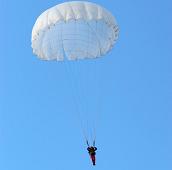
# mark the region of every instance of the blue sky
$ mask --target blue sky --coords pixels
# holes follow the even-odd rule
[[[172,108],[171,104],[172,100],[172,51],[171,47],[172,41],[172,25],[171,21],[172,11],[172,1],[168,0],[142,0],[138,1],[130,0],[101,0],[99,1],[91,1],[101,5],[108,9],[117,19],[120,29],[120,34],[118,42],[111,52],[103,58],[100,65],[98,65],[99,75],[98,81],[102,83],[98,86],[100,93],[101,103],[99,107],[101,114],[100,123],[97,134],[97,165],[94,169],[129,170],[172,170]],[[1,59],[0,66],[0,170],[58,170],[79,169],[86,170],[93,168],[86,151],[86,146],[76,117],[75,109],[72,102],[74,93],[71,89],[64,65],[53,62],[44,62],[37,59],[32,53],[30,40],[32,27],[37,17],[46,9],[64,1],[52,0],[31,0],[27,1],[17,0],[13,1],[7,0],[0,0],[0,17],[1,21],[0,34],[0,55]],[[88,93],[94,89],[88,88]]]

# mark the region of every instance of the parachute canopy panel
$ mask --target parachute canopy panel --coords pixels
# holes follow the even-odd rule
[[[55,6],[47,10],[40,15],[37,20],[33,28],[32,33],[32,43],[33,53],[43,60],[53,60],[62,61],[65,59],[72,60],[90,58],[96,58],[106,54],[113,46],[116,41],[118,37],[119,30],[115,18],[107,10],[100,6],[96,4],[88,2],[81,1],[74,1],[70,2],[66,2]]]

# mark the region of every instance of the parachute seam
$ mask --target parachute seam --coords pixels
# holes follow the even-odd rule
[[[101,49],[102,51],[100,41],[97,35],[97,34],[94,29],[92,29],[88,22],[86,22],[90,29],[94,32],[97,39],[97,41],[99,45],[99,52],[101,56],[102,54]]]
[[[71,9],[72,13],[74,17],[74,20],[76,20],[76,17],[73,9],[70,3],[69,2],[69,6]]]

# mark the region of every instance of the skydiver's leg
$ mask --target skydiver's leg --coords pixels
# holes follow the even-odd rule
[[[95,165],[96,160],[95,155],[96,154],[92,155],[91,156],[91,157],[93,165]]]

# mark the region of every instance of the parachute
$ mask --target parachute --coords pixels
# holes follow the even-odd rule
[[[82,1],[72,1],[59,4],[47,10],[40,15],[36,21],[33,27],[32,33],[31,44],[33,51],[33,53],[43,60],[55,60],[59,62],[74,62],[79,60],[86,61],[85,59],[93,60],[92,59],[100,58],[106,54],[111,50],[118,38],[119,31],[118,26],[115,19],[111,13],[101,6],[94,3]],[[95,139],[92,140],[95,142]]]

